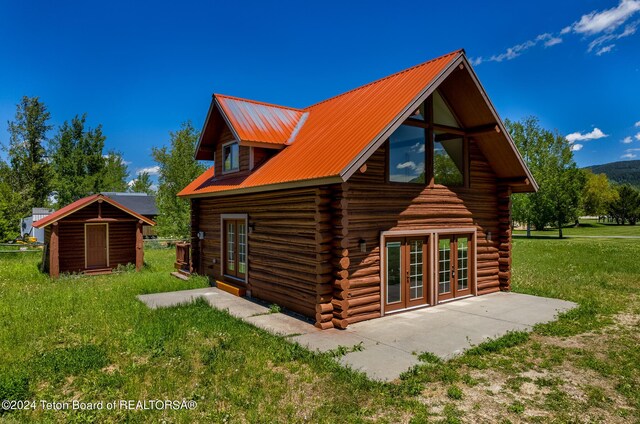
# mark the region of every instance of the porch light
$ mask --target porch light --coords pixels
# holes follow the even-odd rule
[[[248,226],[249,230],[249,234],[252,234],[255,230],[255,222],[250,222]]]
[[[490,230],[488,233],[487,231],[487,237],[486,235],[487,241],[492,241],[492,234]]]
[[[205,232],[201,231],[200,230],[197,234],[197,236],[199,240],[203,240],[205,237]]]

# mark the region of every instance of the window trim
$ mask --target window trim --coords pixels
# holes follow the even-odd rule
[[[222,158],[221,165],[221,170],[222,174],[228,174],[235,173],[240,171],[240,145],[238,141],[234,140],[222,144],[221,149],[221,160]],[[225,157],[224,150],[226,146],[232,145],[237,143],[238,147],[238,167],[227,170],[225,170]]]
[[[248,214],[220,214],[220,274],[222,278],[226,278],[236,282],[247,284],[248,280],[249,262],[249,223]],[[233,276],[226,273],[226,232],[225,221],[234,221],[244,221],[245,225],[245,230],[246,244],[245,248],[246,262],[246,272],[244,273],[244,277]],[[238,250],[236,246],[236,262],[237,264]]]
[[[425,121],[413,120],[409,118],[402,122],[400,126],[405,125],[423,128],[425,133],[425,151],[424,155],[425,171],[425,183],[423,184],[390,180],[390,154],[391,148],[390,135],[385,142],[385,183],[393,185],[401,185],[405,187],[411,186],[433,188],[437,186],[447,187],[451,189],[466,189],[470,188],[470,152],[469,145],[470,139],[465,133],[465,128],[461,127],[458,134],[463,141],[462,149],[463,153],[463,184],[459,186],[448,186],[435,183],[434,166],[434,153],[435,137],[434,130],[443,127],[433,123],[433,93],[425,101]],[[453,115],[456,120],[458,119],[454,111],[450,108]],[[446,100],[442,94],[440,94],[442,98]]]

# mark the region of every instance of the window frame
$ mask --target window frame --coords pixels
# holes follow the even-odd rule
[[[238,141],[230,141],[222,144],[221,149],[221,166],[222,174],[229,174],[241,171],[240,170],[240,146]],[[237,168],[232,168],[228,170],[225,170],[225,148],[229,145],[231,149],[234,144],[238,145],[237,161],[238,165]],[[233,164],[233,159],[232,162]]]
[[[391,172],[390,165],[390,159],[391,149],[390,136],[385,143],[385,180],[386,184],[399,185],[406,187],[416,186],[417,187],[425,186],[431,188],[438,186],[448,187],[452,189],[470,188],[470,167],[469,138],[465,132],[465,128],[461,126],[459,129],[449,128],[433,123],[433,93],[424,101],[425,121],[410,118],[406,118],[400,125],[405,125],[423,128],[425,132],[425,151],[424,155],[425,171],[425,182],[421,183],[396,181],[391,181],[390,176]],[[435,131],[455,131],[463,141],[462,149],[463,153],[463,184],[458,186],[448,186],[435,183],[434,168],[434,159]],[[451,108],[445,97],[440,93],[445,103],[450,109],[455,119],[460,122],[455,113]]]
[[[235,282],[247,283],[249,264],[249,235],[248,214],[221,214],[221,234],[220,232],[221,250],[220,254],[221,262],[221,275],[225,278],[231,279]],[[230,272],[227,268],[228,241],[227,236],[227,223],[235,222],[234,241],[234,270]],[[238,223],[244,224],[245,231],[244,234],[245,249],[244,253],[245,257],[245,273],[239,273],[240,256],[239,241],[239,228]]]

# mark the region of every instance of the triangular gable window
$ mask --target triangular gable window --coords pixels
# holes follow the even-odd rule
[[[433,95],[433,116],[434,124],[445,125],[450,127],[461,128],[461,126],[457,120],[455,116],[449,107],[447,103],[437,90]]]

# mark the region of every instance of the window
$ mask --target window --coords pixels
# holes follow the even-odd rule
[[[465,167],[464,152],[464,142],[463,138],[446,139],[446,134],[436,134],[434,145],[433,163],[434,181],[435,184],[440,184],[452,187],[464,186],[464,171]]]
[[[223,222],[223,251],[224,255],[223,262],[225,275],[231,276],[244,279],[247,271],[247,227],[246,220],[242,219],[225,219]]]
[[[468,154],[467,143],[464,130],[443,96],[437,90],[430,98],[413,111],[404,123],[389,137],[388,146],[388,165],[387,174],[389,182],[395,182],[419,184],[437,184],[452,187],[463,187],[468,186]]]
[[[223,146],[223,172],[231,172],[239,170],[239,146],[237,142],[230,143]]]
[[[425,184],[425,129],[423,128],[406,125],[401,125],[391,136],[389,140],[389,181],[396,182],[403,182]]]

